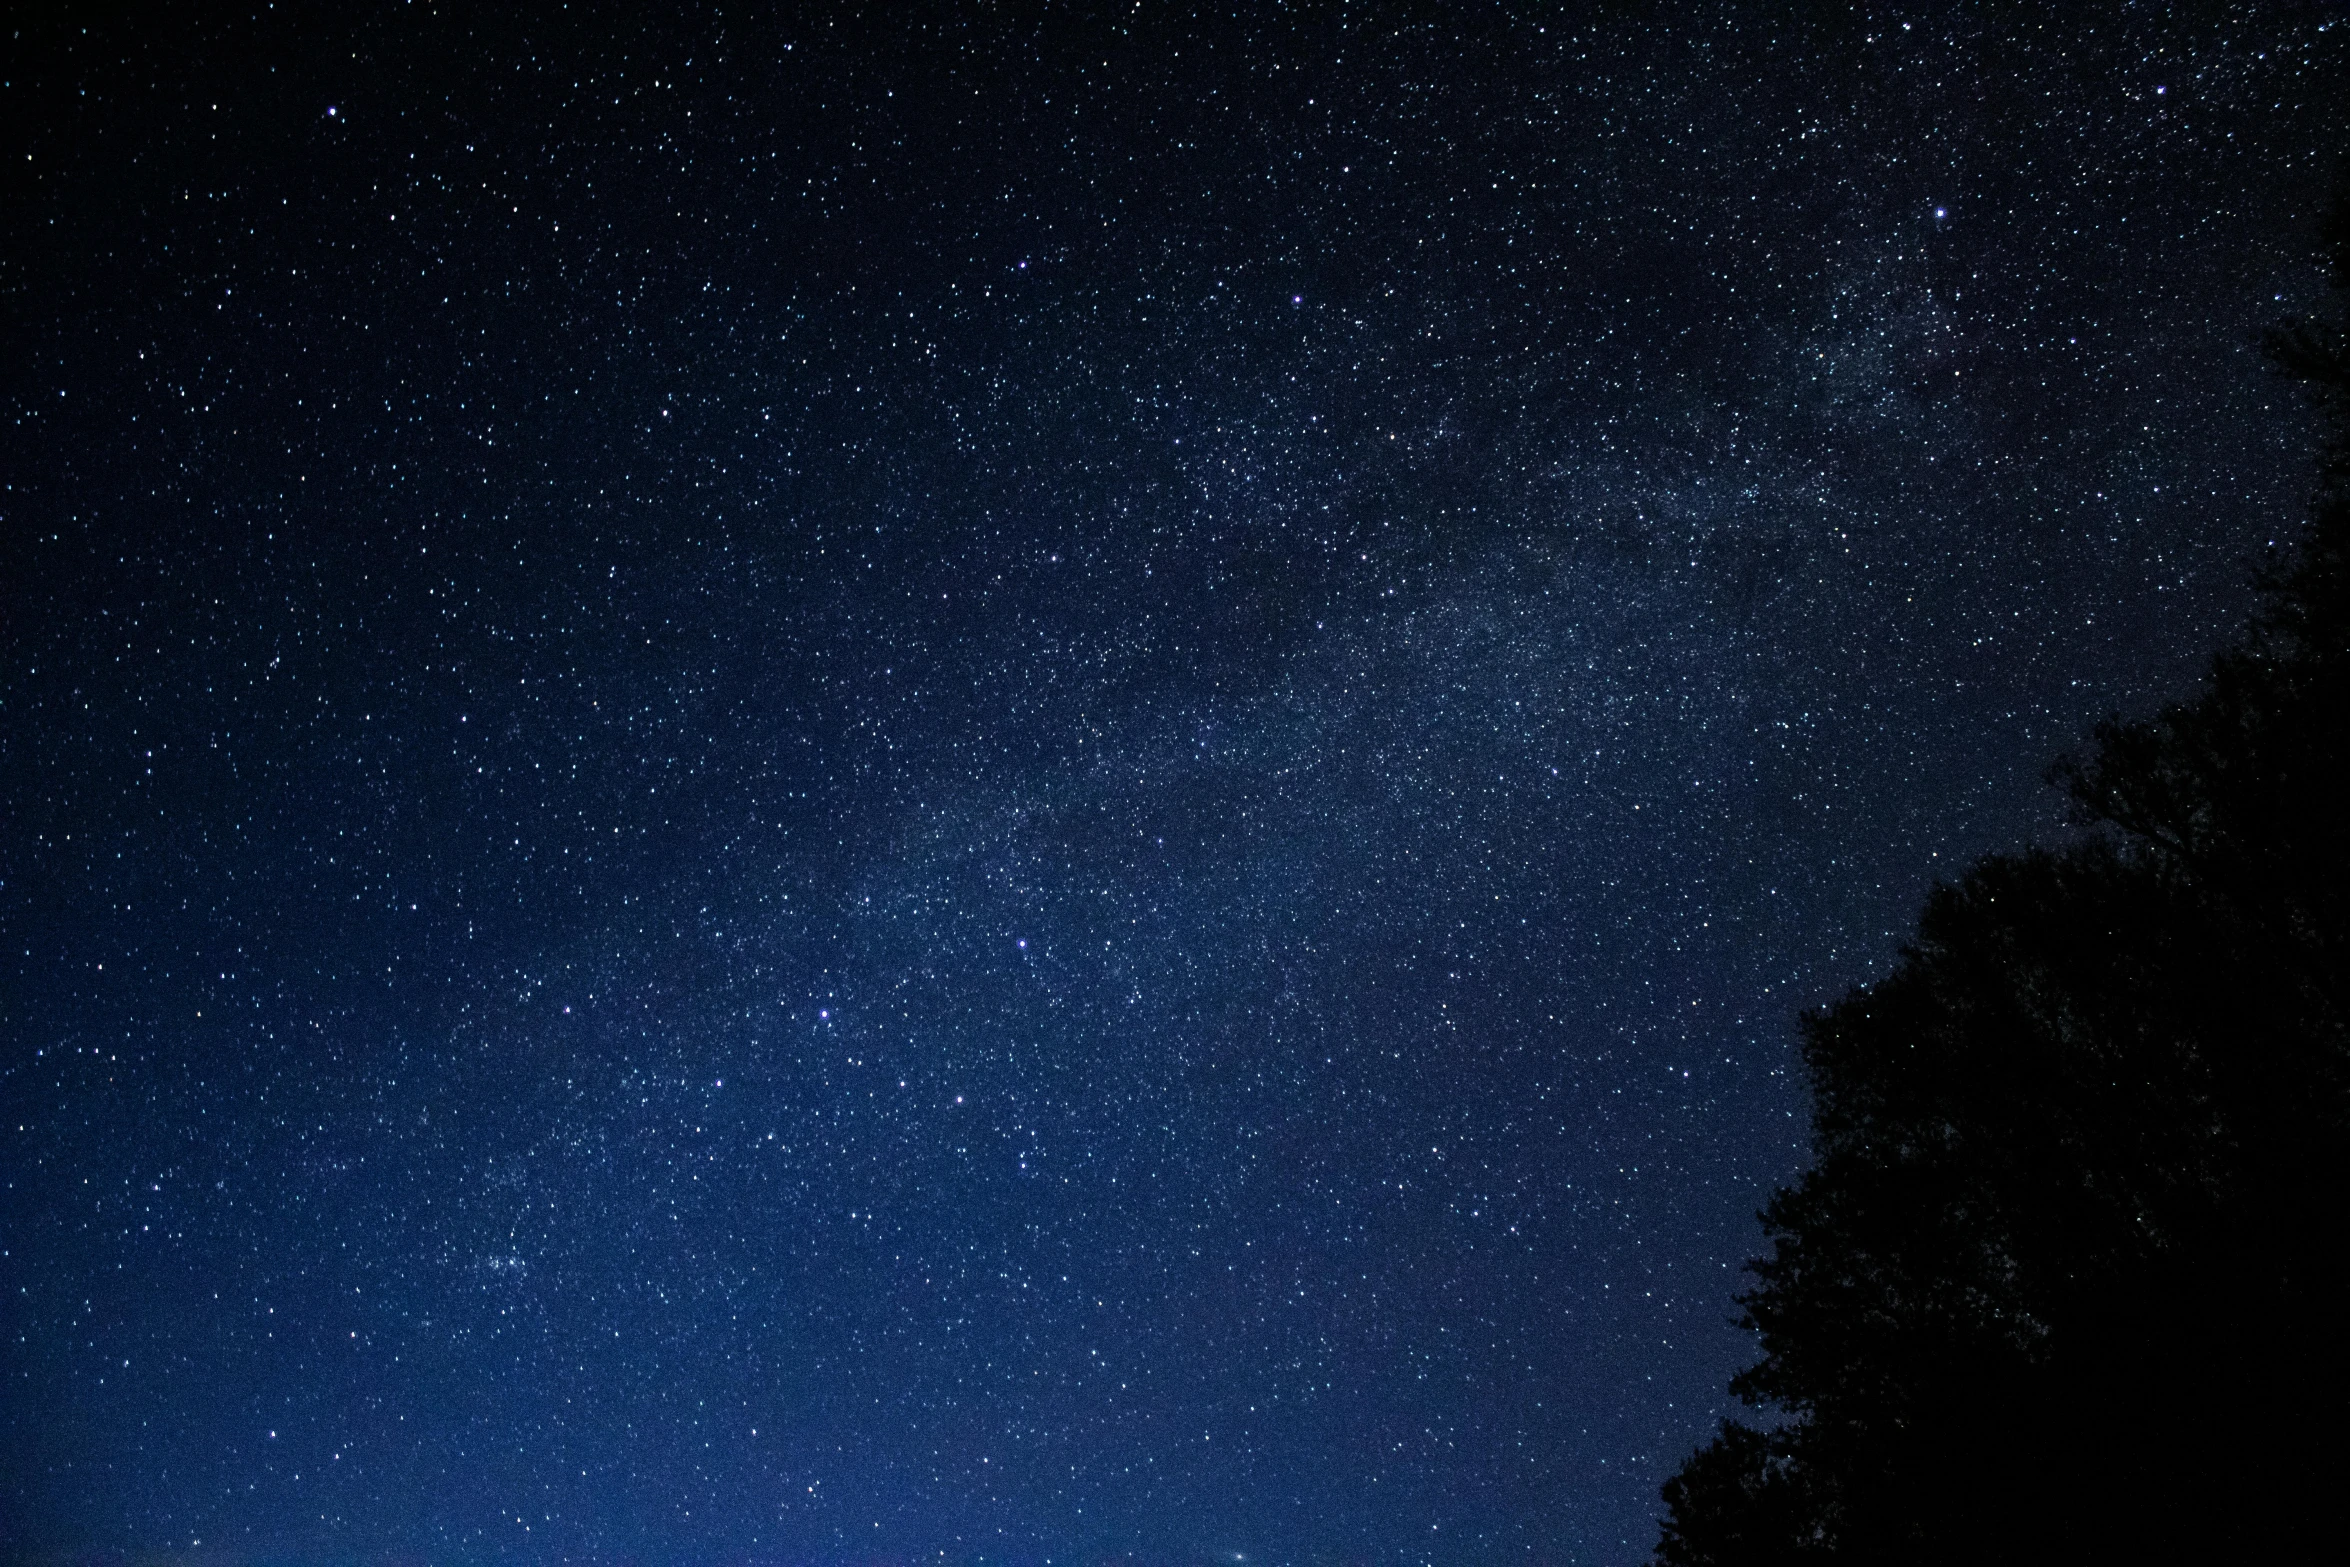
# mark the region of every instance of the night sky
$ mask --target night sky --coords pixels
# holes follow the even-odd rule
[[[1631,1564],[1654,1540],[1657,1486],[1724,1413],[1754,1211],[1808,1147],[1796,1014],[1885,969],[1933,879],[2064,826],[2041,770],[2100,718],[2182,692],[2251,605],[2250,575],[2311,493],[2310,415],[2259,359],[2260,332],[2319,297],[2312,223],[2339,176],[2350,19],[2339,6],[1253,8],[1254,22],[1135,4],[787,12],[574,6],[537,19],[361,0],[157,27],[105,13],[11,22],[0,71],[0,1299],[0,1556],[149,1553],[232,1562]]]

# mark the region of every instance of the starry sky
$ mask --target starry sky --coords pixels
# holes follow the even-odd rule
[[[2064,825],[2040,772],[2101,716],[2177,693],[2233,629],[2311,487],[2309,414],[2259,362],[2260,331],[2319,297],[2312,220],[2340,176],[2348,18],[2339,5],[1170,7],[476,8],[354,1],[142,24],[114,11],[10,23],[0,201],[0,1554],[234,1562],[1630,1564],[1653,1542],[1657,1485],[1716,1422],[1751,1346],[1731,1324],[1757,1206],[1805,1157],[1797,1012],[1883,970],[1932,880]]]

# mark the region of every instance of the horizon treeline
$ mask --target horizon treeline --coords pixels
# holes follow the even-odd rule
[[[1802,1020],[1813,1101],[1813,1165],[1760,1215],[1771,1247],[1739,1303],[1763,1353],[1731,1389],[1766,1418],[1725,1426],[1664,1485],[1660,1567],[1852,1562],[2290,1560],[2319,1551],[2341,1531],[2350,1372],[2350,1009],[2350,381],[2350,197],[2324,224],[2335,313],[2273,335],[2269,357],[2308,386],[2323,408],[2325,443],[2312,514],[2289,566],[2263,581],[2261,610],[2192,696],[2145,721],[2101,725],[2088,755],[2052,769],[2087,830],[2070,846],[1987,858],[1928,898],[1915,937],[1889,976]]]

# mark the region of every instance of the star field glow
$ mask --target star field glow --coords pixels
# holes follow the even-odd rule
[[[1729,1324],[1756,1205],[1804,1156],[1793,1016],[1881,968],[1933,877],[2060,824],[2039,770],[2101,715],[2178,689],[2249,603],[2244,571],[2302,499],[2304,416],[2256,361],[2259,328],[2318,291],[2306,229],[2340,153],[2329,115],[2349,31],[2280,5],[2199,21],[2119,6],[2024,23],[1928,8],[1897,29],[1790,7],[1579,22],[1548,14],[1217,21],[1139,11],[601,18],[381,13],[27,27],[8,86],[29,156],[9,168],[0,642],[0,1138],[7,1140],[0,1550],[246,1560],[1633,1563],[1653,1542],[1657,1484],[1712,1427],[1752,1347]]]

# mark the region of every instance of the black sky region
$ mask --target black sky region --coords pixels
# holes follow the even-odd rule
[[[2259,362],[2259,332],[2318,297],[2311,223],[2340,171],[2346,18],[2340,6],[875,7],[859,11],[352,3],[150,20],[95,6],[9,20],[0,201],[0,1134],[5,1136],[0,1552],[255,1561],[1632,1563],[1653,1541],[1657,1484],[1723,1413],[1753,1211],[1805,1155],[1794,1015],[1884,968],[1933,878],[2063,825],[2040,771],[2102,715],[2178,693],[2236,623],[2310,489],[2308,413]]]

